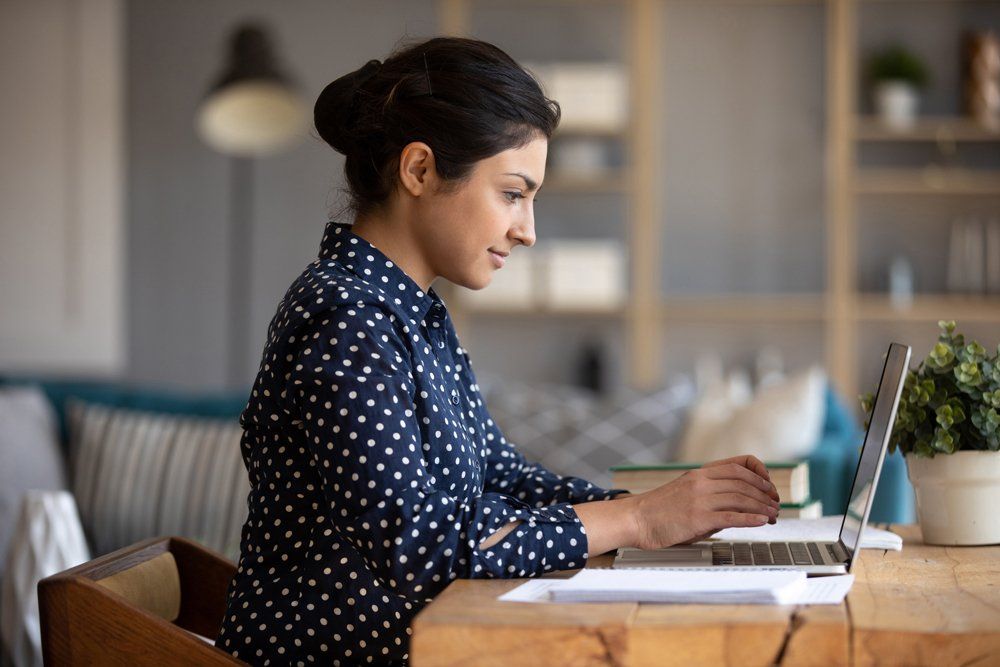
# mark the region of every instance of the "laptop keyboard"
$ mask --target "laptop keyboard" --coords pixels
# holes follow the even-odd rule
[[[811,565],[824,563],[820,549],[824,546],[834,561],[838,560],[832,544],[821,545],[813,542],[806,543],[764,542],[744,543],[717,542],[712,544],[713,566],[752,565]]]

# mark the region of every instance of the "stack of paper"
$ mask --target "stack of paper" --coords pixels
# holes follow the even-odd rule
[[[806,578],[804,587],[794,596],[783,597],[780,603],[801,605],[818,604],[838,604],[842,603],[854,581],[854,575],[841,575]],[[565,586],[573,586],[572,579],[545,578],[532,579],[500,596],[500,601],[557,604],[553,592]],[[691,597],[684,602],[704,604],[713,603],[731,603],[727,599],[711,594]],[[621,599],[625,596],[624,589],[616,588],[617,601],[639,602],[636,598]],[[595,570],[591,569],[583,572],[605,572],[630,574],[637,571]],[[604,583],[615,584],[613,575],[601,575],[607,578]],[[569,600],[569,602],[582,602],[582,599]],[[585,601],[606,601],[589,598]],[[686,574],[672,571],[670,574]]]
[[[748,604],[786,604],[795,599],[805,586],[806,576],[803,571],[765,571],[753,572],[715,568],[710,571],[694,570],[684,572],[648,570],[621,570],[590,568],[583,570],[550,589],[551,599],[562,602],[652,602]]]

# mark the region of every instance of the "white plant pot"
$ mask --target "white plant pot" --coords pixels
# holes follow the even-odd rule
[[[874,89],[875,106],[883,124],[893,129],[904,130],[912,128],[916,123],[918,103],[918,94],[916,88],[910,84],[903,81],[890,81],[879,82]]]
[[[939,545],[971,545],[1000,544],[1000,477],[1000,452],[978,451],[959,451],[951,455],[939,454],[933,458],[919,457],[909,453],[905,456],[909,478],[915,490],[918,519],[925,543]]]

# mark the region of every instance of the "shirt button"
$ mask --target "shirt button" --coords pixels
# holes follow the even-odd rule
[[[460,401],[460,398],[457,391],[453,390],[450,400],[453,405],[458,405]]]
[[[445,348],[446,344],[444,341],[439,341],[438,346],[441,349]]]

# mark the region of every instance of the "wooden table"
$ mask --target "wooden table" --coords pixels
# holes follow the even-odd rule
[[[597,665],[633,666],[706,665],[1000,665],[1000,547],[938,547],[923,545],[918,525],[888,526],[905,539],[903,551],[863,550],[853,569],[856,579],[845,603],[835,606],[698,605],[614,603],[540,604],[497,601],[497,597],[521,584],[525,580],[456,580],[414,619],[410,661],[414,667],[458,666]],[[590,566],[609,566],[613,555],[607,554],[590,559]],[[546,575],[561,578],[571,576],[575,570]]]

